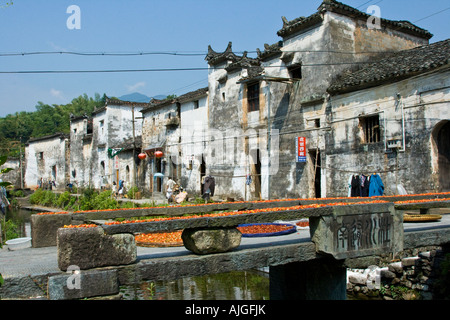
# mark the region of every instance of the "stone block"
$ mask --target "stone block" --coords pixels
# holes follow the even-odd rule
[[[70,225],[72,220],[70,214],[46,214],[42,215],[33,214],[31,217],[31,227],[32,247],[36,248],[54,246],[56,246],[57,238],[57,230],[65,225]]]
[[[420,258],[423,259],[431,260],[431,252],[429,251],[425,252],[420,252],[419,255]]]
[[[221,228],[215,229],[203,228],[185,229],[182,234],[182,239],[185,247],[189,250],[197,254],[205,254],[226,252],[232,250],[240,245],[242,235],[240,231],[235,228]]]
[[[403,272],[403,267],[402,262],[393,262],[395,263],[390,263],[388,266],[388,270],[397,274],[402,274]]]
[[[137,250],[133,234],[124,234],[106,235],[101,227],[96,227],[92,228],[59,228],[57,234],[57,249],[58,267],[65,272],[69,266],[76,266],[82,270],[105,266],[113,266],[130,264],[136,262]]]
[[[359,272],[355,272],[347,271],[347,273],[348,281],[352,283],[352,284],[365,285],[367,284],[368,280],[368,279],[367,275]]]
[[[403,258],[401,262],[402,262],[403,267],[409,267],[416,266],[418,261],[421,258],[417,257],[405,257],[407,258]]]
[[[117,274],[117,270],[92,270],[88,271],[83,271],[59,275],[49,277],[47,291],[49,300],[62,300],[77,299],[117,294],[119,291],[119,287]]]
[[[388,268],[382,268],[380,272],[380,275],[382,279],[394,279],[396,276],[394,272],[388,270]]]
[[[404,234],[402,213],[394,209],[393,203],[376,203],[374,204],[364,204],[337,206],[333,208],[333,214],[317,217],[310,217],[310,227],[311,239],[315,243],[317,252],[331,255],[336,259],[343,259],[361,257],[393,252],[399,252],[403,250],[403,234]]]

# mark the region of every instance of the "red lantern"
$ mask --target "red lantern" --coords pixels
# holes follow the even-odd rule
[[[161,158],[163,156],[163,152],[161,151],[156,151],[154,154],[155,157],[157,158]]]
[[[146,158],[146,154],[144,153],[140,153],[138,156],[139,159],[142,160]]]

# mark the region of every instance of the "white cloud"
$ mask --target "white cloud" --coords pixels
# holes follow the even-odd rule
[[[138,90],[138,89],[146,86],[146,82],[142,82],[144,81],[140,82],[135,83],[137,84],[131,85],[126,85],[126,87],[128,91],[129,92],[133,92]]]
[[[55,88],[51,88],[50,91],[51,96],[61,99],[64,99],[64,95],[63,95],[62,91],[54,89]]]

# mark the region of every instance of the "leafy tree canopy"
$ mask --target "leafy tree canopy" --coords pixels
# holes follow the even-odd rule
[[[97,92],[94,98],[90,97],[85,94],[73,99],[69,104],[63,105],[49,105],[39,101],[36,106],[36,111],[32,112],[17,112],[0,119],[0,155],[18,156],[18,146],[26,142],[31,138],[36,138],[61,132],[68,134],[70,131],[70,115],[79,116],[85,114],[89,115],[97,108],[103,107],[105,103],[106,95],[100,96]]]

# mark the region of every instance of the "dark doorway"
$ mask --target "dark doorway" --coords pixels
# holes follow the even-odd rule
[[[260,150],[258,149],[252,152],[253,165],[252,163],[253,169],[253,178],[255,185],[255,196],[257,199],[261,199],[261,167]],[[255,155],[256,153],[256,158],[255,160]]]
[[[203,153],[201,157],[200,170],[200,190],[202,195],[203,193],[203,183],[202,185],[203,179],[206,175],[206,165],[205,160],[203,155]]]
[[[442,125],[436,135],[436,142],[438,158],[439,178],[440,191],[445,192],[450,191],[450,121],[448,121]]]
[[[162,173],[162,162],[161,158],[156,158],[155,166],[156,172],[157,173]],[[161,177],[157,177],[156,180],[156,192],[162,192],[162,179]]]
[[[315,149],[309,151],[311,162],[313,176],[312,178],[314,181],[314,197],[317,198],[321,198],[321,158],[320,151],[319,149]]]

